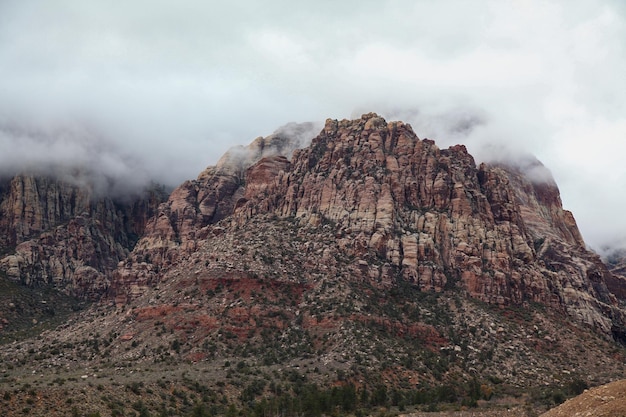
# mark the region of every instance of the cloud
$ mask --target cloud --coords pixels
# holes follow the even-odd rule
[[[140,190],[151,181],[150,173],[144,170],[142,163],[136,157],[126,154],[113,143],[86,130],[80,126],[52,127],[47,130],[28,130],[19,126],[0,126],[0,149],[4,150],[0,156],[0,176],[11,176],[18,173],[35,174],[49,174],[76,184],[90,187],[96,195],[109,195],[120,196]]]
[[[278,155],[284,156],[291,159],[295,150],[308,146],[319,133],[323,127],[322,123],[297,123],[291,122],[279,128],[273,133],[265,137],[259,137],[246,146],[239,145],[232,147],[221,157],[216,166],[221,173],[228,173],[240,176],[251,166],[263,158]]]
[[[33,161],[28,150],[56,155],[80,155],[110,171],[175,183],[195,176],[234,145],[245,145],[287,123],[347,118],[372,111],[411,123],[419,136],[434,139],[442,147],[461,142],[479,159],[489,158],[492,150],[505,148],[536,155],[553,174],[562,191],[565,206],[574,212],[587,242],[596,247],[626,234],[626,220],[622,220],[620,189],[626,170],[621,162],[626,134],[626,8],[621,0],[582,1],[496,0],[390,1],[335,2],[241,1],[219,3],[185,0],[173,4],[143,0],[124,2],[62,0],[51,2],[0,2],[0,125],[49,132],[49,125],[88,131],[107,145],[95,153],[96,142],[59,142],[55,145],[17,146],[16,142],[32,143],[22,136],[0,142],[0,164],[14,155],[13,161]]]

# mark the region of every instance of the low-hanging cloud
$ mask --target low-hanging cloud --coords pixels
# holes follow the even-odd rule
[[[249,167],[263,158],[279,155],[291,159],[295,150],[309,146],[315,136],[317,136],[322,128],[322,124],[309,122],[303,123],[296,123],[292,122],[278,128],[274,133],[265,137],[259,137],[246,146],[239,145],[229,148],[217,163],[217,168],[225,172],[241,176]]]
[[[113,143],[77,126],[34,130],[16,126],[0,126],[0,149],[4,150],[0,156],[0,176],[9,177],[18,174],[48,175],[92,189],[94,195],[122,196],[140,191],[151,182],[150,174],[143,168],[143,164],[131,155],[126,155]]]
[[[411,123],[418,136],[432,138],[442,147],[463,142],[479,161],[504,152],[536,155],[554,175],[566,207],[574,212],[587,242],[596,248],[626,235],[626,221],[620,209],[626,202],[620,192],[626,173],[622,160],[626,152],[626,42],[626,8],[621,0],[583,1],[498,0],[362,1],[357,5],[325,1],[293,3],[281,0],[209,3],[195,0],[182,0],[175,5],[141,0],[121,4],[100,0],[88,2],[60,1],[0,2],[0,126],[18,126],[25,131],[52,131],[47,126],[72,126],[72,130],[92,132],[94,141],[59,140],[52,145],[23,134],[0,141],[0,162],[6,167],[66,160],[61,155],[78,155],[90,166],[132,182],[145,177],[172,185],[195,176],[232,146],[245,145],[287,123],[347,118],[371,111]]]

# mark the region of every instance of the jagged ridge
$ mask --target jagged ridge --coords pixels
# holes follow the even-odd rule
[[[396,272],[423,291],[441,291],[458,285],[474,298],[503,306],[536,302],[564,312],[608,335],[623,330],[623,315],[616,298],[605,284],[611,275],[597,256],[586,250],[572,214],[563,209],[556,184],[550,179],[539,182],[530,181],[519,166],[482,164],[478,167],[463,145],[440,150],[433,141],[419,139],[408,125],[398,122],[388,123],[373,113],[356,120],[330,120],[309,147],[294,152],[291,161],[282,156],[264,157],[259,151],[246,161],[249,167],[244,174],[235,174],[219,165],[206,171],[194,182],[185,183],[173,192],[168,202],[151,222],[147,233],[135,249],[135,262],[140,261],[141,267],[135,269],[128,263],[116,273],[112,288],[119,301],[139,295],[144,287],[158,283],[160,272],[170,267],[181,253],[191,254],[202,241],[211,238],[209,225],[230,217],[241,228],[255,216],[269,213],[284,218],[295,218],[303,225],[316,226],[332,221],[339,249],[360,264],[354,279],[370,281],[378,286],[394,286]],[[263,149],[258,140],[251,147]],[[540,163],[531,161],[535,169]]]
[[[147,191],[145,195],[120,199],[95,196],[89,186],[74,184],[51,177],[28,175],[22,174],[7,180],[0,189],[0,252],[5,256],[0,259],[0,268],[5,271],[9,279],[29,286],[50,285],[68,294],[82,298],[99,299],[108,288],[111,273],[132,249],[159,203],[167,196],[159,185]]]

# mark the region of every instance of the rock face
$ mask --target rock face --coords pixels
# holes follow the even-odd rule
[[[68,294],[84,298],[97,299],[108,289],[110,273],[117,267],[118,262],[126,257],[142,233],[148,219],[164,196],[162,190],[154,189],[144,197],[119,202],[109,198],[95,198],[87,187],[83,187],[47,177],[26,175],[19,175],[5,181],[0,191],[0,252],[4,255],[0,261],[0,267],[11,280],[31,286],[42,285],[51,285]]]
[[[192,269],[200,276],[203,270],[236,271],[248,280],[260,274],[279,281],[316,289],[324,297],[318,285],[367,285],[387,292],[406,285],[425,294],[457,290],[475,300],[499,307],[541,305],[587,325],[604,335],[626,341],[624,310],[626,291],[623,278],[611,273],[596,255],[587,251],[572,214],[562,208],[558,188],[545,168],[535,159],[477,165],[463,145],[440,150],[432,140],[419,139],[408,124],[386,121],[373,113],[356,120],[329,120],[307,147],[311,126],[292,125],[247,146],[230,150],[217,164],[176,188],[164,203],[163,194],[154,192],[146,198],[123,202],[107,198],[95,199],[88,189],[51,179],[22,175],[0,183],[0,247],[3,252],[0,267],[10,279],[29,285],[49,284],[69,294],[95,299],[105,294],[119,303],[132,302],[167,280],[188,279]],[[259,230],[261,240],[255,254],[231,238],[238,229]],[[262,221],[297,225],[295,230],[284,236],[264,236]],[[280,268],[270,261],[278,256],[266,252],[270,238],[282,242],[274,251],[293,254]],[[270,234],[280,234],[274,226]]]
[[[130,259],[120,264],[114,274],[110,294],[118,297],[120,301],[128,297],[133,298],[149,285],[157,283],[160,273],[173,265],[181,256],[193,253],[198,247],[198,243],[207,239],[207,226],[214,224],[226,218],[232,214],[237,204],[242,204],[253,190],[260,192],[266,188],[275,173],[262,173],[262,168],[257,167],[253,175],[247,175],[250,167],[264,158],[270,158],[261,162],[261,167],[273,168],[273,161],[288,167],[286,156],[291,156],[295,149],[310,141],[308,135],[312,135],[313,124],[289,124],[268,137],[259,137],[246,147],[237,147],[230,150],[213,166],[209,167],[199,175],[196,180],[184,182],[172,192],[167,201],[160,206],[155,216],[148,221],[144,234],[138,243]]]
[[[596,255],[587,251],[572,214],[562,208],[558,188],[545,168],[537,160],[526,160],[521,163],[477,164],[463,145],[440,150],[433,141],[419,139],[408,125],[398,122],[388,123],[373,113],[356,120],[327,120],[325,127],[307,148],[295,150],[290,161],[279,151],[266,152],[270,142],[274,148],[293,149],[288,135],[258,139],[248,149],[243,158],[228,153],[217,165],[206,170],[196,180],[185,183],[175,190],[148,225],[129,262],[122,264],[115,274],[111,288],[119,302],[134,298],[159,281],[159,274],[175,265],[179,258],[193,253],[202,243],[219,237],[219,220],[227,227],[243,227],[256,216],[269,214],[282,218],[290,218],[310,227],[331,224],[342,255],[359,262],[353,278],[381,287],[395,286],[399,278],[425,291],[441,292],[449,288],[461,288],[475,299],[502,306],[538,303],[560,311],[609,335],[623,331],[624,315],[617,302],[624,293],[606,286],[611,274]]]

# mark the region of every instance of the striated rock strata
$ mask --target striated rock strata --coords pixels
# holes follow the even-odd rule
[[[340,255],[350,260],[351,280],[388,288],[406,281],[424,292],[460,288],[475,299],[502,306],[536,303],[561,311],[607,335],[623,334],[624,314],[617,304],[623,293],[606,286],[612,275],[596,255],[586,250],[572,214],[562,208],[558,188],[543,166],[537,161],[528,159],[520,163],[477,164],[463,145],[440,150],[432,140],[420,140],[408,124],[387,121],[373,113],[356,120],[328,120],[320,133],[307,148],[294,150],[289,135],[278,135],[254,141],[243,158],[228,153],[215,167],[210,167],[195,180],[181,184],[148,223],[145,234],[131,256],[114,274],[110,293],[120,302],[133,299],[158,283],[162,274],[208,241],[219,239],[224,228],[242,227],[261,214],[296,220],[301,227],[314,229],[323,225],[331,225]],[[290,152],[266,152],[271,142]],[[323,258],[332,254],[313,254],[312,263],[324,263]],[[231,259],[235,265],[245,259]]]
[[[286,167],[288,163],[286,157],[291,155],[297,148],[309,142],[312,137],[313,124],[288,124],[267,137],[259,137],[246,147],[235,147],[230,150],[213,166],[200,173],[197,179],[185,182],[172,191],[167,201],[160,206],[156,214],[148,221],[143,236],[139,241],[130,258],[122,262],[114,273],[109,293],[118,297],[120,301],[137,296],[148,286],[157,282],[161,273],[177,262],[181,256],[187,256],[197,250],[198,244],[207,238],[209,231],[206,226],[214,224],[230,216],[237,205],[244,203],[252,190],[262,192],[270,182],[273,174],[258,177],[248,175],[249,168],[264,158],[270,158],[260,164],[271,169],[276,161]]]
[[[5,181],[0,189],[0,252],[4,255],[0,260],[0,267],[9,279],[29,286],[51,285],[65,293],[83,298],[97,299],[108,289],[110,273],[117,267],[118,262],[126,257],[142,233],[146,223],[164,197],[163,190],[156,187],[143,197],[116,201],[110,198],[96,198],[88,187],[76,185],[48,177],[28,175],[19,175]]]

